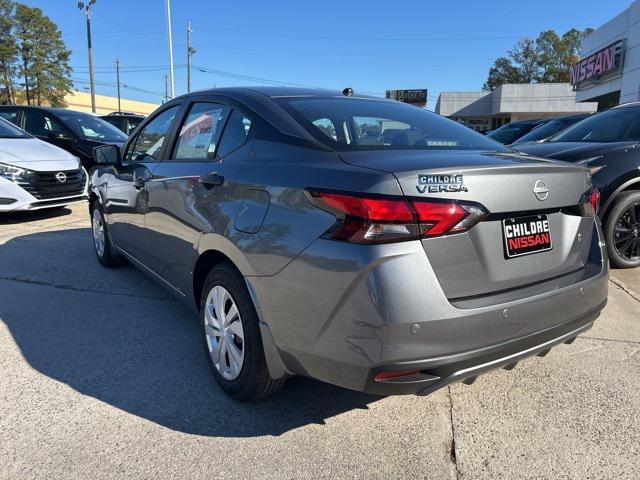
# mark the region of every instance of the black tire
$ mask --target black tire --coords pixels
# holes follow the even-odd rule
[[[123,266],[127,264],[126,260],[122,255],[118,254],[112,244],[107,225],[105,221],[104,216],[99,203],[96,201],[91,204],[91,208],[92,236],[94,251],[100,264],[108,268],[115,268]],[[94,215],[98,216],[102,225],[104,246],[101,253],[99,250],[97,242],[95,240],[95,232],[96,226],[94,222]]]
[[[244,401],[254,401],[271,395],[284,385],[286,378],[275,380],[271,378],[269,374],[260,333],[258,316],[243,278],[239,272],[230,263],[222,263],[211,270],[205,281],[200,301],[200,321],[202,332],[203,344],[209,365],[216,381],[223,391],[235,400]],[[237,307],[239,313],[244,334],[244,360],[238,376],[233,381],[223,377],[216,367],[211,355],[205,329],[205,306],[207,298],[212,289],[219,285],[228,291]]]
[[[635,268],[640,266],[640,191],[630,191],[621,193],[617,198],[608,216],[605,226],[605,236],[608,254],[612,266],[619,268]],[[627,237],[626,230],[630,230]]]

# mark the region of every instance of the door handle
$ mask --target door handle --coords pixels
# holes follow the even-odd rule
[[[221,186],[224,182],[224,177],[215,172],[213,172],[208,175],[199,178],[199,183],[203,184],[207,188],[211,188],[215,186]]]

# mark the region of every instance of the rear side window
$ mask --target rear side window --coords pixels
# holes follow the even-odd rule
[[[159,114],[144,127],[133,141],[129,147],[125,157],[127,161],[157,161],[161,150],[165,142],[172,123],[178,111],[179,106],[175,106],[166,110]]]
[[[245,144],[249,135],[251,127],[251,120],[238,111],[236,109],[231,115],[224,130],[219,146],[217,154],[218,157],[223,157]]]
[[[18,125],[18,110],[8,111],[4,110],[6,111],[0,111],[0,117],[5,118],[3,119],[7,120],[16,125]]]
[[[179,160],[209,160],[215,158],[219,138],[229,112],[229,107],[220,104],[210,103],[194,103],[191,108],[188,115],[181,128],[175,151],[174,159]]]

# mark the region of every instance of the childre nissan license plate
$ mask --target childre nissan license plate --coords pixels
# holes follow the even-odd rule
[[[503,219],[503,233],[507,258],[511,258],[550,250],[552,249],[552,245],[548,215],[544,214]]]

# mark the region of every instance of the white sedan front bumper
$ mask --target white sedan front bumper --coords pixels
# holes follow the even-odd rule
[[[74,192],[70,195],[66,194],[50,196],[51,195],[41,195],[41,199],[37,197],[38,193],[34,192],[34,189],[27,186],[27,183],[19,180],[15,181],[0,177],[0,212],[21,211],[28,211],[59,207],[74,203],[85,201],[88,197],[88,176],[85,170],[84,175],[84,186],[82,191]]]

